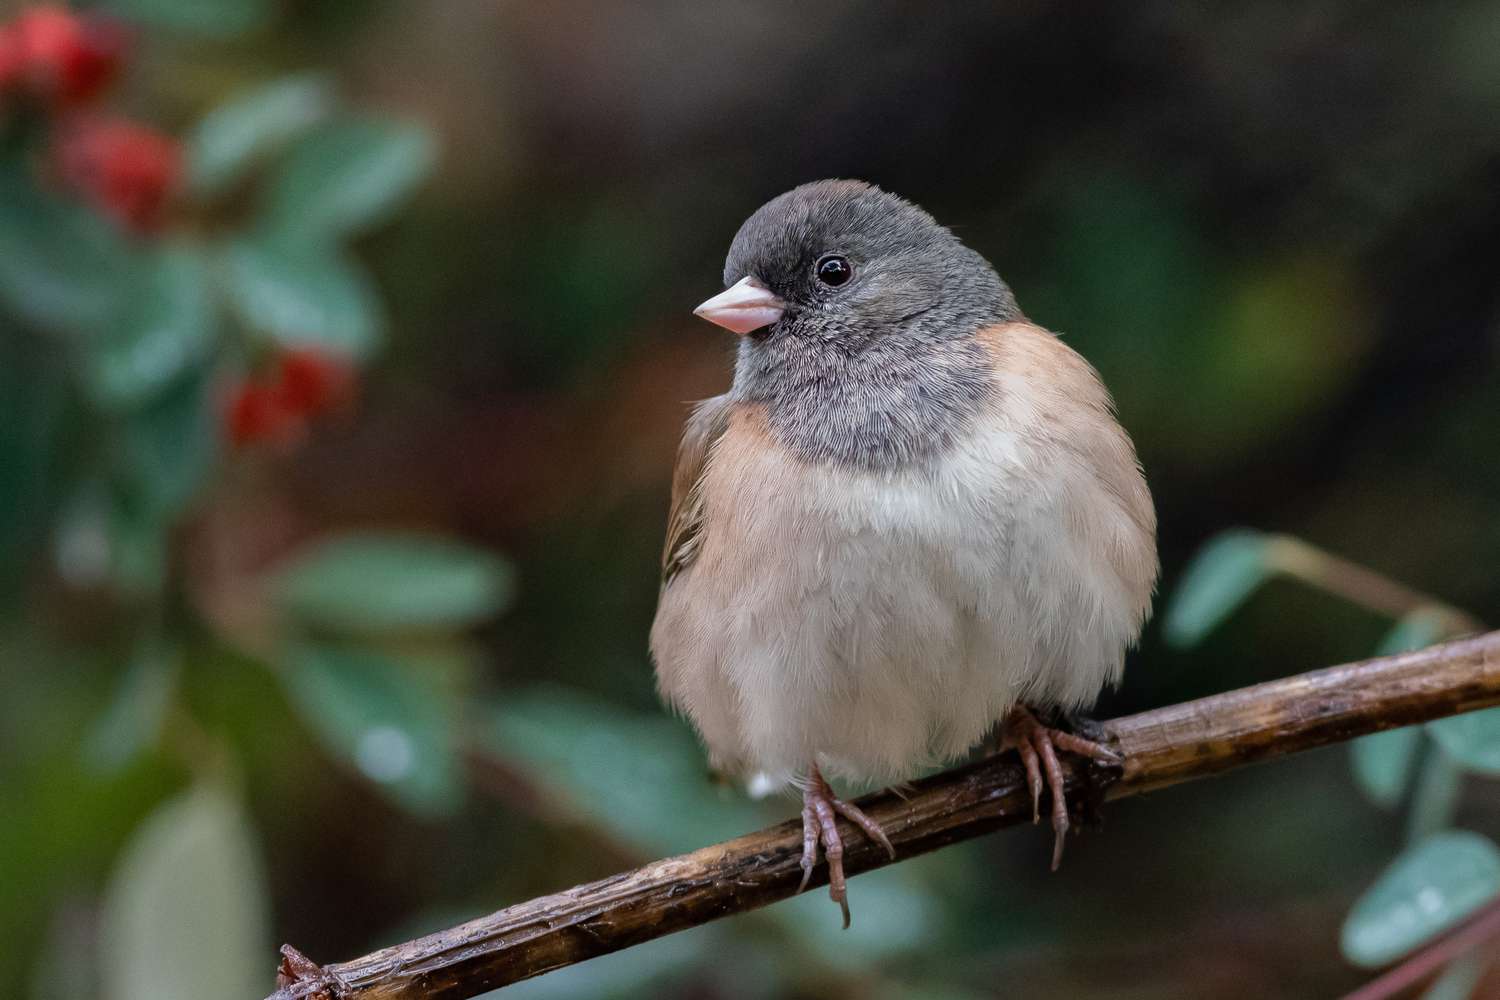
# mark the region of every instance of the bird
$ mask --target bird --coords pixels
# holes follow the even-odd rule
[[[650,649],[662,698],[692,722],[715,770],[766,789],[795,788],[802,792],[802,892],[823,853],[831,897],[850,923],[841,816],[896,858],[882,826],[834,791],[832,782],[896,784],[969,754],[991,734],[1020,755],[1037,823],[1044,786],[1050,792],[1054,870],[1069,827],[1059,750],[1118,764],[1113,748],[1048,722],[1077,715],[1118,679],[1147,619],[1158,573],[1155,508],[1134,447],[1095,368],[1056,335],[1028,320],[992,265],[919,206],[862,180],[821,180],[786,191],[750,214],[730,243],[721,290],[693,312],[738,336],[730,389],[693,406],[678,448]]]

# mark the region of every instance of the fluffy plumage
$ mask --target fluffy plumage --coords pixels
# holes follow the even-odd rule
[[[768,203],[748,220],[733,241],[724,277],[728,285],[750,275],[786,303],[779,321],[742,339],[730,392],[698,405],[689,421],[676,468],[660,603],[650,642],[663,695],[693,721],[718,768],[790,782],[821,769],[857,781],[894,781],[966,752],[1016,705],[1084,707],[1121,674],[1125,649],[1139,636],[1157,573],[1154,511],[1134,451],[1093,368],[1052,334],[1025,321],[1009,290],[985,261],[919,208],[867,184],[839,180],[806,185]],[[837,289],[819,285],[815,264],[831,252],[853,263],[854,278]]]

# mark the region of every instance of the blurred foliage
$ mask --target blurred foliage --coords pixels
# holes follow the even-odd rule
[[[1379,967],[1408,956],[1500,896],[1500,848],[1478,833],[1448,829],[1455,817],[1464,773],[1493,776],[1500,772],[1500,708],[1469,713],[1359,738],[1350,747],[1356,784],[1378,807],[1394,810],[1406,796],[1426,734],[1432,738],[1412,791],[1407,847],[1361,896],[1343,924],[1341,943],[1344,956],[1359,966]],[[1164,636],[1180,646],[1196,644],[1273,576],[1281,573],[1345,597],[1362,592],[1342,585],[1341,576],[1368,571],[1345,564],[1296,539],[1271,537],[1236,528],[1211,539],[1192,560],[1164,615]],[[1473,619],[1435,599],[1412,595],[1417,604],[1400,617],[1377,646],[1376,656],[1417,650],[1463,631]],[[1480,960],[1461,955],[1425,996],[1468,995],[1484,966]]]
[[[109,90],[81,110],[112,126],[84,144],[39,97],[0,101],[0,816],[0,979],[33,997],[131,997],[141,953],[165,964],[151,996],[214,973],[223,997],[264,995],[280,940],[330,961],[792,814],[794,805],[712,785],[690,732],[660,712],[645,652],[671,460],[685,405],[726,386],[730,345],[687,313],[716,287],[734,228],[768,196],[816,176],[863,176],[919,201],[995,262],[1032,318],[1064,333],[1101,371],[1140,450],[1162,518],[1163,612],[1100,715],[1126,712],[1437,638],[1451,615],[1388,619],[1297,583],[1308,539],[1493,622],[1500,604],[1499,374],[1500,254],[1500,20],[1490,5],[1132,6],[822,4],[528,4],[102,0],[79,7],[125,20],[131,39]],[[842,934],[818,894],[528,982],[504,994],[606,997],[1328,997],[1369,975],[1337,959],[1342,927],[1387,956],[1471,905],[1483,863],[1471,837],[1500,828],[1500,784],[1491,714],[1361,740],[1351,752],[1324,752],[1110,808],[1107,831],[1078,837],[1058,875],[1045,875],[1046,838],[1020,832],[950,849],[853,881],[854,930]],[[234,872],[204,881],[201,910],[163,870]],[[1445,995],[1484,989],[1479,968],[1454,966]],[[1416,931],[1392,937],[1391,918],[1410,911]]]
[[[536,779],[552,787],[562,806],[578,820],[623,839],[642,859],[675,854],[731,838],[774,819],[774,814],[759,810],[731,789],[715,789],[705,778],[704,765],[694,737],[686,726],[656,714],[636,718],[576,693],[540,688],[508,701],[496,711],[485,746],[524,767]]]
[[[139,825],[121,855],[104,899],[100,936],[104,945],[99,965],[105,996],[128,998],[143,997],[183,1000],[201,996],[205,983],[227,996],[254,996],[264,982],[264,957],[269,947],[263,875],[257,849],[236,794],[220,784],[206,783],[160,806]]]
[[[67,422],[22,445],[17,491],[36,500],[13,511],[39,523],[27,542],[54,535],[53,575],[100,631],[80,643],[122,663],[113,695],[79,739],[74,765],[102,777],[125,775],[154,755],[191,782],[186,791],[149,809],[122,847],[100,905],[96,961],[79,959],[94,939],[42,951],[46,962],[95,967],[101,995],[122,1000],[196,996],[211,982],[216,995],[252,997],[266,993],[270,902],[258,841],[241,796],[237,747],[204,724],[186,693],[198,673],[214,670],[213,643],[243,648],[276,674],[291,704],[334,756],[419,815],[450,813],[461,801],[456,677],[432,656],[505,608],[512,588],[510,567],[497,556],[425,533],[369,530],[279,552],[255,573],[225,575],[221,566],[196,566],[205,515],[235,468],[273,445],[295,454],[311,420],[344,403],[352,372],[380,348],[384,313],[372,281],[346,245],[354,235],[387,220],[434,166],[434,140],[424,127],[345,110],[326,79],[303,75],[258,86],[211,109],[192,133],[183,183],[177,142],[134,122],[107,120],[98,103],[128,60],[114,22],[99,13],[30,6],[0,28],[0,128],[0,289],[23,380],[58,378],[56,406],[21,405]],[[142,25],[229,36],[264,24],[269,7],[155,2],[119,5]],[[383,640],[415,630],[437,647],[413,650]],[[64,656],[69,637],[58,631],[42,641]],[[66,978],[61,969],[41,966],[38,984]],[[48,601],[26,586],[21,601]]]
[[[1500,852],[1489,839],[1466,831],[1451,831],[1431,835],[1398,858],[1357,903],[1344,926],[1342,946],[1349,960],[1368,967],[1379,967],[1405,955],[1500,894]]]

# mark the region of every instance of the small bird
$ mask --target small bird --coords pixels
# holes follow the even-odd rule
[[[833,792],[828,779],[895,783],[970,752],[998,723],[1001,748],[1019,751],[1038,821],[1043,784],[1050,790],[1055,870],[1069,823],[1057,750],[1117,761],[1110,748],[1042,723],[1048,713],[1081,711],[1122,674],[1124,657],[1147,617],[1158,570],[1153,503],[1132,445],[1094,368],[1054,334],[1026,320],[1011,291],[987,261],[913,203],[861,181],[827,180],[802,185],[762,205],[740,228],[728,252],[723,290],[694,313],[740,336],[730,391],[697,404],[687,422],[674,473],[660,596],[650,642],[661,693],[693,722],[717,770],[769,787],[797,786],[803,793],[803,890],[823,849],[832,897],[850,921],[838,815],[896,856],[881,826]]]

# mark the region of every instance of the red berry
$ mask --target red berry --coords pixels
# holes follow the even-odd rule
[[[263,443],[284,446],[294,444],[304,433],[305,425],[301,415],[287,408],[278,392],[274,387],[243,381],[232,388],[225,413],[225,428],[230,443],[237,448]]]
[[[19,88],[24,74],[24,61],[22,47],[17,33],[11,25],[0,25],[0,97],[4,97]]]
[[[11,29],[16,39],[25,84],[35,97],[62,107],[75,107],[101,94],[117,77],[127,46],[127,34],[117,22],[96,16],[81,17],[59,6],[39,6],[27,9],[16,18]]]
[[[280,357],[273,383],[285,405],[294,412],[309,416],[320,414],[348,402],[353,394],[356,371],[344,358],[313,348],[298,348],[287,351]]]
[[[154,231],[160,226],[167,203],[182,173],[182,153],[175,139],[130,121],[85,119],[59,129],[55,158],[63,180],[125,228],[141,233]]]
[[[77,43],[63,67],[62,82],[58,96],[66,104],[78,104],[92,99],[106,90],[118,77],[129,43],[129,34],[119,22],[104,17],[94,16],[83,19]]]
[[[76,16],[63,8],[46,6],[30,8],[20,13],[13,22],[12,29],[18,41],[24,70],[30,88],[42,96],[50,96],[57,90],[64,64],[70,61],[79,41],[81,26]]]

